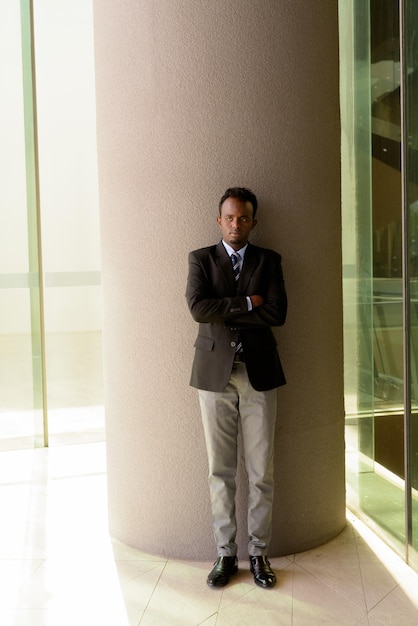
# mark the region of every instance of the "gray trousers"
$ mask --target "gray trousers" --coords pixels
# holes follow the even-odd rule
[[[228,385],[223,392],[215,392],[198,390],[208,457],[209,471],[209,484],[215,540],[219,556],[235,556],[237,551],[236,536],[237,528],[235,510],[238,426],[239,419],[241,424],[245,463],[249,481],[248,514],[249,556],[267,555],[271,536],[273,495],[274,497],[274,436],[277,407],[277,389],[261,392],[255,391],[249,381],[245,364],[239,363],[234,365]]]

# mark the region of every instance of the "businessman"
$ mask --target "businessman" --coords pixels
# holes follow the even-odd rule
[[[256,246],[248,242],[249,235],[256,225],[257,197],[249,190],[238,186],[227,190],[220,200],[217,220],[222,236],[220,243],[190,252],[186,296],[192,317],[199,325],[190,384],[198,390],[209,465],[209,484],[214,533],[218,557],[207,579],[209,587],[223,587],[238,570],[235,508],[238,420],[241,424],[244,455],[249,484],[248,509],[248,549],[251,571],[258,586],[268,588],[275,586],[276,576],[270,566],[268,555],[272,524],[274,435],[277,404],[277,388],[286,383],[271,327],[285,324],[287,302],[280,255],[274,251]]]

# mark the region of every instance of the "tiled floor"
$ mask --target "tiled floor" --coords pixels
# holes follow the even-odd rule
[[[418,576],[414,573],[354,518],[349,516],[347,529],[332,542],[315,550],[271,560],[278,574],[278,585],[272,590],[266,591],[255,587],[246,562],[241,563],[241,570],[224,589],[210,590],[204,581],[212,563],[161,559],[140,552],[109,539],[107,529],[104,443],[93,443],[45,449],[0,452],[0,626],[171,626],[292,625],[297,626],[323,624],[410,626],[418,623]]]

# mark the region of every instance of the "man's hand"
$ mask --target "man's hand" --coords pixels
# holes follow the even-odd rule
[[[258,295],[252,295],[254,296],[250,296],[250,298],[253,308],[260,306],[264,304],[264,299],[262,296]]]

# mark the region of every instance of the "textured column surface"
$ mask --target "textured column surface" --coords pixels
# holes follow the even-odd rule
[[[146,552],[166,556],[205,560],[215,558],[207,480],[207,462],[196,390],[188,386],[197,325],[190,316],[184,298],[188,251],[220,241],[216,218],[218,200],[228,186],[248,186],[258,195],[260,207],[252,242],[281,251],[289,300],[288,322],[276,334],[288,384],[280,389],[276,450],[276,484],[272,557],[309,549],[334,537],[345,525],[340,200],[340,134],[339,124],[337,3],[333,0],[312,3],[296,0],[94,0],[98,139],[104,298],[104,335],[110,530],[115,537]],[[242,458],[238,475],[239,556],[246,556],[246,484]]]

